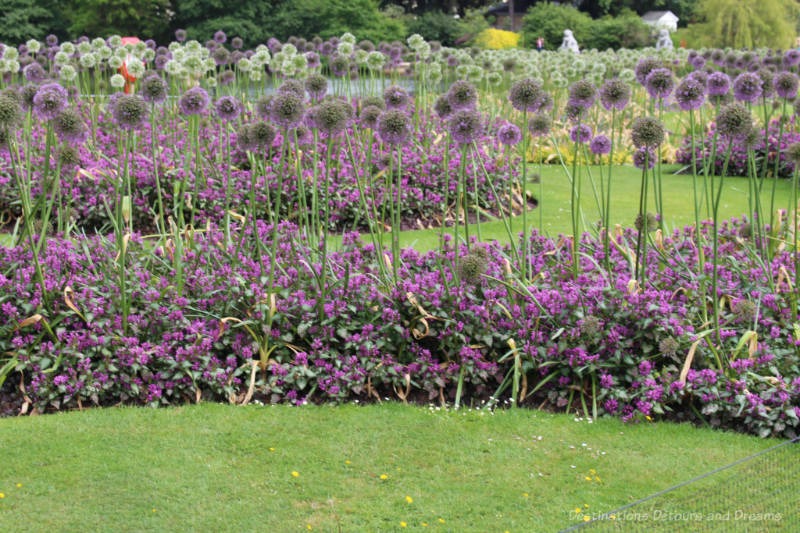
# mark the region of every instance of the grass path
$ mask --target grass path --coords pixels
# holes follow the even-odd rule
[[[379,406],[237,407],[211,404],[161,409],[118,408],[0,420],[0,530],[17,532],[94,531],[301,531],[352,532],[434,531],[443,532],[510,532],[555,531],[583,519],[584,513],[604,512],[775,444],[748,436],[665,423],[624,424],[615,419],[601,419],[591,424],[571,417],[529,410],[444,412],[389,403]]]

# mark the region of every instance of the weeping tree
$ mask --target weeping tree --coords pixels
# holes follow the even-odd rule
[[[709,40],[707,44],[720,47],[747,48],[761,47],[784,48],[793,46],[797,17],[800,10],[795,0],[701,0],[696,13],[703,22],[694,28]]]

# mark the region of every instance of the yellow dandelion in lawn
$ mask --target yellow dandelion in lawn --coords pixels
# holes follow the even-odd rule
[[[269,451],[273,452],[271,451],[275,451],[275,448],[274,447],[270,447],[269,450]]]
[[[610,515],[609,518],[613,520],[617,519],[616,518],[616,516],[614,515]]]
[[[413,498],[410,496],[406,496],[405,498],[406,500],[409,504],[413,502]]]
[[[649,416],[644,417],[649,421],[652,421],[652,418]]]
[[[438,518],[438,522],[441,523],[445,523],[445,520],[441,518]]]
[[[0,493],[0,499],[2,499],[6,496],[5,495],[4,493]]]
[[[600,478],[596,476],[595,477],[595,481],[600,482]]]
[[[407,523],[402,521],[400,522],[400,526],[401,528],[405,528],[407,527]]]
[[[296,471],[292,471],[291,473],[292,477],[296,477],[295,478],[299,477],[299,473]]]
[[[593,475],[597,473],[596,472],[594,469],[590,469],[590,473]]]
[[[388,475],[384,474],[381,474],[380,477],[381,480],[385,480],[388,479]]]
[[[584,507],[587,508],[589,507],[589,504],[584,504]]]
[[[306,526],[308,530],[312,530],[314,528],[309,524]]]
[[[580,508],[577,508],[573,511],[577,514],[580,514],[582,512]]]
[[[155,513],[156,511],[156,509],[152,509],[152,512]]]
[[[22,486],[22,484],[21,483],[17,483],[17,488],[21,488]]]
[[[584,522],[589,522],[591,520],[590,516],[586,515],[585,514],[583,518]]]
[[[422,522],[421,525],[423,527],[428,527],[428,524],[426,522]]]
[[[527,493],[523,493],[523,497],[526,498],[530,497],[529,496],[529,494]]]
[[[588,476],[585,476],[585,479],[588,481],[592,481],[592,478]]]
[[[350,460],[346,460],[345,463],[345,464],[350,465],[351,463],[351,461]]]

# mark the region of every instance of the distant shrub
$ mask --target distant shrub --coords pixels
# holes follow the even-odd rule
[[[509,31],[491,28],[489,28],[480,33],[476,39],[476,44],[482,47],[495,50],[509,48],[515,48],[519,44],[520,34]]]

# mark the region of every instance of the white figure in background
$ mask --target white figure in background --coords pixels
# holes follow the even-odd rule
[[[564,35],[562,43],[559,49],[573,52],[578,53],[580,52],[578,44],[571,30],[567,29],[564,31]]]
[[[672,40],[670,36],[669,30],[665,29],[661,29],[659,32],[656,45],[656,49],[672,49],[674,48]]]

